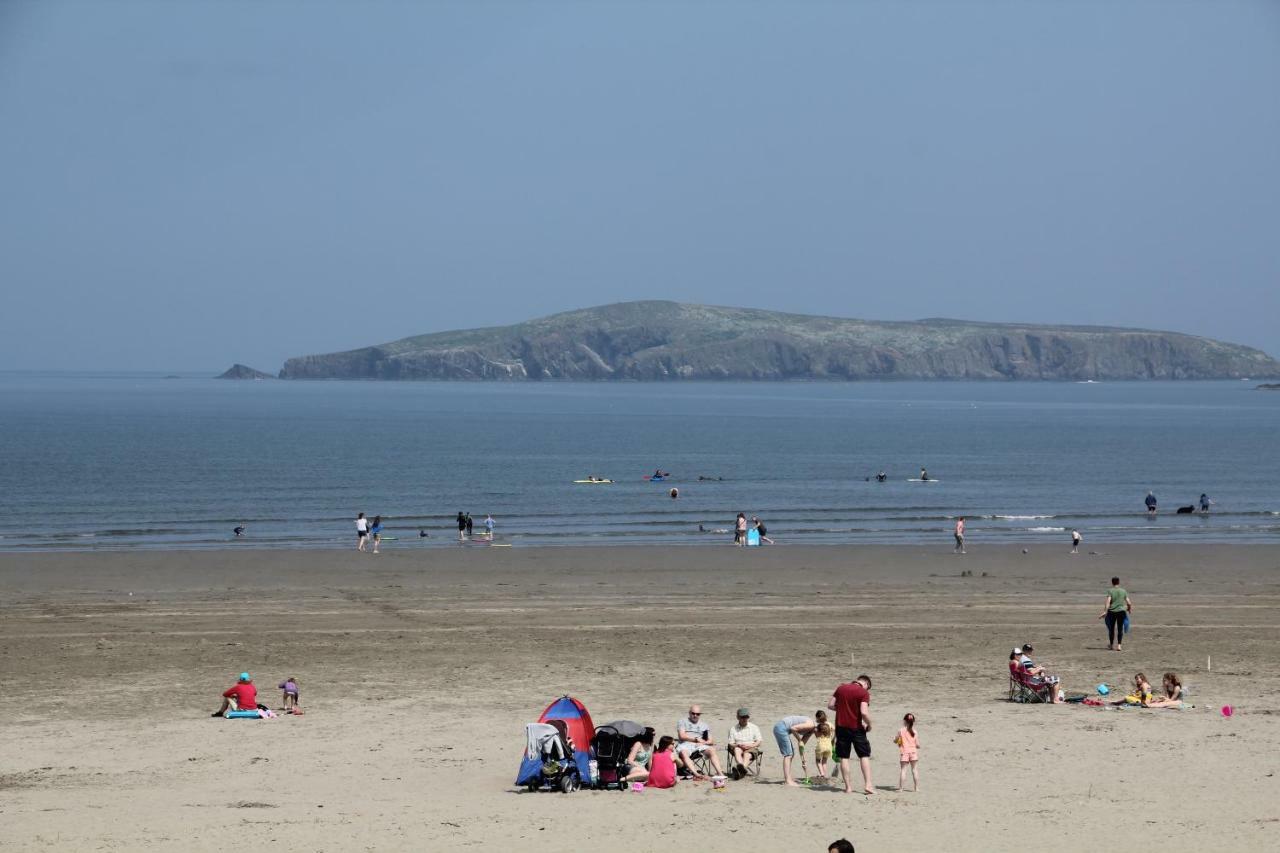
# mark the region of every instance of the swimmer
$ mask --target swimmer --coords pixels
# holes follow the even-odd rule
[[[880,470],[876,477],[877,482],[881,482],[882,483],[887,481],[887,474],[882,470]]]
[[[244,526],[238,526],[233,529],[234,536],[238,537],[243,537],[246,529]]]
[[[679,495],[678,488],[672,488],[669,493],[672,500],[678,499]]]
[[[425,529],[419,529],[419,538],[429,538],[430,534],[425,531]]]

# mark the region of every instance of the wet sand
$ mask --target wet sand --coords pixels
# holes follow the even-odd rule
[[[0,845],[13,850],[217,850],[249,844],[308,850],[564,849],[825,851],[825,843],[845,835],[864,851],[1014,850],[1169,844],[1173,849],[1242,850],[1280,846],[1280,555],[1278,547],[1110,545],[1070,557],[1065,546],[983,548],[957,558],[942,541],[935,547],[460,548],[450,552],[391,542],[385,553],[253,551],[0,555]],[[581,698],[597,721],[633,718],[670,733],[690,702],[699,702],[721,742],[737,706],[748,705],[767,740],[763,779],[713,791],[708,784],[681,783],[674,791],[526,794],[513,788],[526,723],[562,692]],[[861,672],[872,674],[874,797],[784,787],[769,729],[777,718],[822,707],[835,684]],[[1197,708],[1183,711],[1024,706],[1006,702],[1008,649],[1027,640],[1072,693],[1128,683],[1139,669],[1157,686],[1165,669],[1181,673]],[[268,721],[210,720],[218,695],[245,668],[276,707],[282,678],[298,676],[306,716]],[[1133,633],[1121,653],[1109,652],[1098,615],[1110,575],[1120,574],[1135,603]],[[897,752],[890,740],[907,710],[920,720],[922,791],[897,794]]]

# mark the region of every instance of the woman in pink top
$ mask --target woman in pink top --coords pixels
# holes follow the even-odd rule
[[[904,790],[905,776],[908,764],[910,765],[913,781],[913,791],[918,791],[919,777],[917,764],[918,756],[919,740],[914,728],[915,718],[913,714],[908,713],[903,717],[904,724],[893,741],[899,746],[900,758],[899,791]]]
[[[649,775],[645,785],[652,788],[671,788],[675,786],[677,779],[676,769],[674,761],[674,739],[670,736],[663,736],[659,741],[657,749],[652,756]]]

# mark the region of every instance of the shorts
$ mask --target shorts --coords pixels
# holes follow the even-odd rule
[[[689,741],[682,741],[677,746],[677,752],[690,755],[691,756],[699,752],[706,750],[711,749],[707,744],[701,744]]]
[[[780,752],[783,757],[789,757],[794,755],[794,745],[791,738],[789,729],[784,721],[780,721],[773,727],[773,732]]]
[[[865,729],[861,728],[854,729],[837,726],[836,731],[836,746],[835,751],[838,758],[843,759],[848,759],[852,751],[859,759],[871,757],[871,747]]]
[[[900,762],[902,763],[918,761],[918,752],[914,750],[908,751],[900,751]]]
[[[358,529],[357,534],[358,539],[366,538],[367,534],[367,531],[359,530]]]

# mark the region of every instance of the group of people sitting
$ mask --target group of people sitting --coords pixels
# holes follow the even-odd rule
[[[1029,642],[1011,650],[1009,666],[1011,677],[1029,689],[1041,694],[1045,701],[1056,704],[1068,701],[1080,701],[1082,697],[1078,696],[1073,700],[1068,700],[1060,685],[1060,679],[1035,662],[1029,655],[1035,650]],[[1156,695],[1144,674],[1140,672],[1134,676],[1134,690],[1121,699],[1113,701],[1112,705],[1131,705],[1156,708],[1182,706],[1185,690],[1177,674],[1172,672],[1165,672],[1162,679],[1163,695]],[[1089,704],[1103,704],[1096,701]],[[1100,687],[1099,692],[1107,692]]]
[[[724,754],[729,766],[727,770],[700,706],[694,703],[676,724],[675,735],[657,736],[654,728],[646,728],[631,747],[621,769],[621,782],[643,782],[646,787],[665,788],[674,786],[680,774],[696,780],[728,776],[738,779],[757,774],[764,747],[764,736],[746,707],[736,709],[736,722],[729,728]],[[798,747],[806,775],[808,770],[803,747],[813,739],[816,777],[828,779],[833,758],[838,758],[846,792],[853,792],[849,768],[850,757],[856,757],[862,771],[864,794],[874,793],[870,779],[870,744],[866,736],[870,728],[870,676],[862,675],[852,682],[838,686],[828,702],[828,710],[818,710],[811,716],[790,714],[777,722],[772,729],[782,760],[784,783],[792,787],[799,784],[792,774],[792,763]],[[913,715],[908,715],[907,724],[897,740],[918,784],[915,765],[917,744]],[[834,711],[834,720],[827,714]]]

